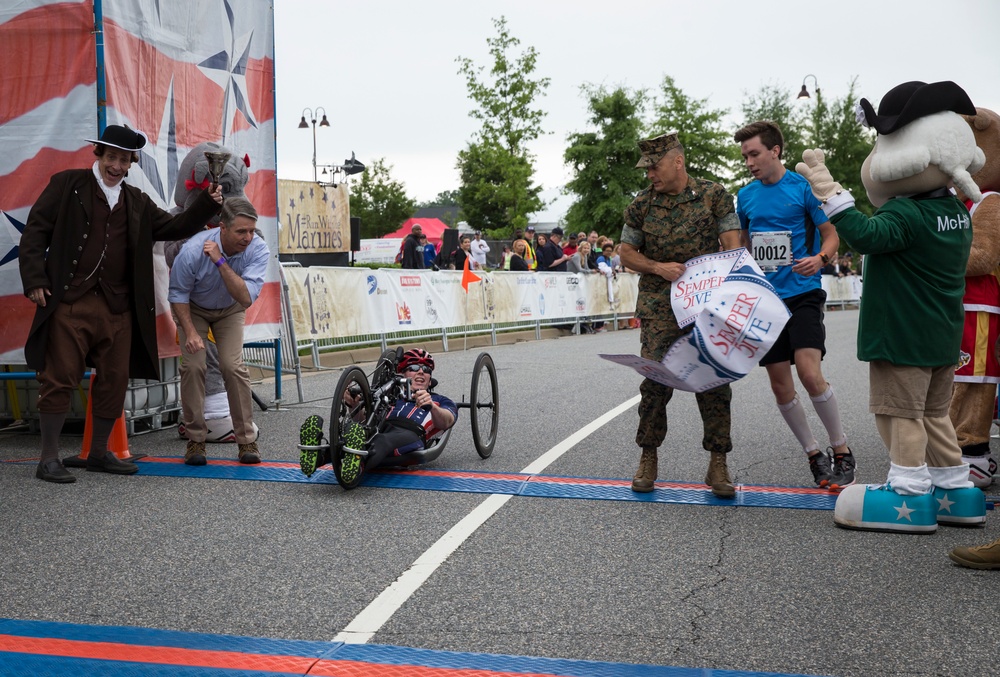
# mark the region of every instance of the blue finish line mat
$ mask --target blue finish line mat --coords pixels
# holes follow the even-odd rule
[[[360,485],[372,487],[469,493],[504,494],[529,497],[627,501],[695,505],[833,510],[838,495],[816,488],[743,485],[736,485],[737,493],[734,499],[721,499],[714,496],[705,484],[695,483],[657,481],[653,492],[639,493],[631,491],[631,480],[470,471],[421,469],[406,470],[380,470],[366,473]],[[139,460],[139,475],[168,477],[336,484],[334,473],[329,469],[318,470],[310,479],[302,474],[297,463],[285,462],[264,462],[254,465],[243,465],[234,460],[211,460],[206,466],[187,466],[180,457],[146,457]]]
[[[0,675],[73,675],[77,677],[123,677],[137,674],[200,677],[303,675],[354,677],[760,677],[779,677],[777,673],[747,672],[472,653],[449,652],[382,645],[272,639],[107,626],[96,626],[0,619]],[[803,675],[784,675],[780,677],[808,677]]]
[[[695,483],[657,481],[653,492],[639,493],[631,491],[631,479],[598,478],[423,469],[379,470],[366,473],[360,486],[387,488],[468,493],[503,494],[528,497],[626,501],[694,505],[834,510],[837,494],[818,488],[757,485],[736,485],[737,493],[733,499],[722,499],[714,496],[705,484]],[[181,457],[147,457],[138,460],[139,475],[209,479],[337,484],[333,471],[329,469],[318,470],[310,479],[302,474],[296,462],[265,462],[247,466],[232,460],[212,460],[206,466],[187,466]],[[987,495],[987,510],[993,510],[996,497]],[[22,459],[6,463],[35,463],[37,459]]]

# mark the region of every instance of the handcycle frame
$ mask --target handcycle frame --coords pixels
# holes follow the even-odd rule
[[[338,483],[344,484],[340,474],[344,450],[343,437],[349,425],[360,423],[364,429],[366,444],[374,436],[385,429],[388,415],[397,399],[412,399],[409,380],[404,376],[396,373],[396,366],[402,355],[402,348],[383,351],[370,378],[360,367],[353,365],[345,370],[338,381],[331,409],[329,439],[330,457]],[[469,410],[474,445],[479,456],[486,460],[494,450],[500,410],[499,393],[495,366],[491,356],[484,352],[477,356],[472,374],[469,401],[456,401],[457,408]],[[436,439],[428,441],[425,448],[385,460],[379,467],[423,465],[437,459],[445,448],[453,430],[453,426]],[[347,393],[351,393],[351,400],[361,399],[353,407],[344,400]],[[437,380],[432,379],[430,390],[436,388]]]

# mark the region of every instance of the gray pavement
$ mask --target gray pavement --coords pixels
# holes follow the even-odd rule
[[[952,546],[978,544],[1000,536],[995,515],[984,530],[941,529],[930,537],[875,534],[836,529],[830,511],[654,504],[650,503],[514,497],[464,543],[375,636],[372,642],[435,649],[822,675],[990,675],[1000,673],[994,629],[1000,573],[959,569],[945,555]],[[123,478],[79,471],[76,484],[59,486],[34,480],[32,465],[0,463],[0,617],[329,641],[453,525],[484,500],[484,495],[362,487],[350,493],[329,485],[140,476]],[[596,357],[598,353],[638,353],[637,330],[492,346],[502,392],[502,418],[496,452],[484,462],[474,452],[467,416],[458,425],[435,469],[518,472],[554,445],[638,392],[638,375]],[[734,385],[734,445],[730,466],[739,483],[812,486],[807,463],[776,409],[762,368]],[[883,480],[889,463],[867,409],[867,366],[854,359],[857,310],[828,312],[828,355],[823,369],[835,388],[863,482]],[[553,463],[543,474],[631,478],[639,455],[633,441],[637,418],[633,409],[602,427]],[[671,428],[661,455],[661,479],[700,482],[707,464],[694,397],[678,392],[669,410]],[[309,413],[328,415],[329,399],[258,413],[264,460],[296,460],[298,426]],[[467,392],[477,349],[437,354],[440,390],[457,398]],[[182,456],[183,443],[171,429],[131,438],[134,451],[160,456]],[[36,455],[38,436],[4,432],[0,437],[0,461]],[[334,369],[305,376],[306,399],[329,398],[340,372]],[[235,445],[211,445],[210,455],[235,457]],[[818,417],[806,406],[817,439],[825,440]],[[66,454],[78,451],[79,438],[66,438]]]

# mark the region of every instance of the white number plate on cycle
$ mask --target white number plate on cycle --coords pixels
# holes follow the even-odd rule
[[[778,266],[787,266],[793,263],[790,231],[770,231],[766,232],[757,232],[752,235],[752,256],[764,272],[776,270]]]

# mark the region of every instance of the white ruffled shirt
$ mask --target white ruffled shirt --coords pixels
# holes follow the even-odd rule
[[[120,199],[122,178],[114,187],[108,187],[99,171],[99,162],[95,161],[92,168],[98,183],[105,195],[110,208],[114,208]]]

